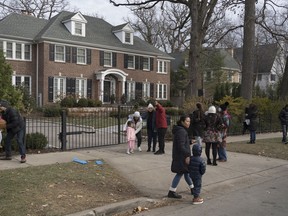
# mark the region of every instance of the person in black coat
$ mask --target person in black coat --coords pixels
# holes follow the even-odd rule
[[[248,144],[255,144],[256,140],[256,132],[258,124],[257,120],[258,114],[257,106],[255,104],[251,103],[248,108],[246,118],[246,119],[250,120],[248,122],[248,129],[250,133],[250,142],[249,140]]]
[[[188,129],[190,124],[190,120],[189,116],[181,116],[179,120],[176,125],[173,126],[172,132],[174,137],[173,138],[172,161],[171,167],[171,171],[176,174],[169,189],[168,196],[170,198],[182,198],[182,196],[176,193],[176,190],[179,183],[183,175],[184,175],[185,180],[189,186],[191,190],[191,194],[193,191],[193,187],[194,187],[191,179],[189,176],[188,166],[189,164],[191,154],[190,141],[187,130]]]
[[[204,120],[204,116],[205,116],[201,103],[197,102],[196,107],[197,109],[193,111],[194,112],[190,115],[191,123],[188,132],[189,136],[191,141],[193,137],[194,137],[199,145],[202,145],[202,141],[203,133],[205,125]]]
[[[157,137],[156,117],[156,112],[154,107],[150,102],[149,105],[147,107],[147,111],[145,117],[147,123],[147,127],[148,143],[148,147],[147,152],[150,152],[151,150],[151,145],[153,142],[152,151],[154,152],[156,151]]]
[[[279,115],[279,119],[281,123],[282,129],[282,134],[283,134],[282,138],[282,142],[286,144],[288,143],[287,138],[288,121],[288,104],[286,104],[284,108],[280,111]]]
[[[21,157],[21,163],[25,163],[26,161],[26,149],[24,145],[24,134],[25,124],[23,118],[22,118],[17,110],[11,107],[7,101],[1,100],[0,103],[0,112],[2,113],[2,117],[6,122],[6,127],[7,133],[5,141],[5,154],[6,154],[4,158],[0,158],[3,160],[10,160],[12,159],[11,144],[12,139],[16,136],[16,140],[18,144]]]
[[[193,193],[194,197],[193,202],[193,204],[202,204],[203,202],[203,198],[200,197],[201,188],[202,186],[202,176],[206,171],[206,165],[204,159],[201,157],[202,149],[201,145],[197,144],[194,144],[192,148],[192,152],[193,156],[191,156],[190,161],[189,168],[188,166],[189,171],[190,179],[191,177],[194,186]]]

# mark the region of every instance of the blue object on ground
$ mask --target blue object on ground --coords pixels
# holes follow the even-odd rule
[[[100,160],[97,160],[96,159],[95,164],[99,165],[102,165],[104,163]]]
[[[73,157],[73,162],[74,162],[82,164],[87,164],[88,162],[84,160],[81,160],[75,157],[74,159]]]

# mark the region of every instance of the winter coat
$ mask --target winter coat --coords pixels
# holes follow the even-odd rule
[[[135,131],[136,135],[140,130],[141,132],[143,124],[142,123],[143,121],[141,117],[137,119],[133,117],[133,114],[132,114],[128,116],[128,119],[125,124],[123,130],[126,131],[127,129],[127,124],[130,120],[131,121],[133,122],[135,126],[135,130],[137,131]]]
[[[194,144],[192,150],[193,154],[194,155],[190,157],[190,162],[188,167],[189,171],[189,174],[192,179],[192,177],[197,178],[201,178],[201,177],[206,171],[206,164],[204,160],[201,156],[202,148],[200,145],[196,144]]]
[[[204,137],[203,136],[203,132],[205,124],[204,121],[204,113],[197,109],[190,115],[191,123],[189,129],[189,137],[196,136]]]
[[[247,111],[247,114],[246,119],[249,119],[250,121],[248,126],[248,130],[255,131],[257,130],[258,123],[257,116],[258,118],[258,113],[256,108],[253,108],[249,107]]]
[[[189,139],[187,131],[183,126],[178,125],[174,125],[172,130],[173,136],[173,141],[172,158],[171,171],[175,173],[188,173],[188,166],[185,162],[186,158],[191,156],[190,142]]]
[[[288,125],[288,107],[284,107],[280,112],[279,114],[279,118],[281,123],[281,125]]]
[[[204,119],[205,125],[204,133],[203,137],[203,141],[207,143],[211,142],[212,143],[221,141],[221,131],[224,125],[222,120],[219,116],[219,115],[212,113],[207,114]]]
[[[8,133],[16,134],[18,132],[22,129],[23,129],[25,124],[23,119],[17,110],[13,109],[15,108],[8,107],[4,113],[2,115],[2,120],[3,118],[6,122],[6,128]]]
[[[144,114],[143,119],[146,119],[146,122],[147,130],[150,130],[154,132],[157,132],[156,121],[156,111],[154,110],[151,112],[148,111]]]
[[[159,104],[157,104],[156,107],[156,127],[159,128],[167,128],[167,123],[166,112],[164,108]]]
[[[133,141],[134,140],[135,141],[136,140],[136,136],[135,129],[132,127],[127,127],[126,132],[127,130],[127,141]]]

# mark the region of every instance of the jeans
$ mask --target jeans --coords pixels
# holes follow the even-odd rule
[[[227,159],[226,148],[220,145],[218,149],[218,152],[219,160],[225,160],[226,162]]]
[[[165,146],[165,136],[167,129],[168,128],[158,128],[157,131],[158,135],[159,149],[160,152],[164,153],[165,151],[164,152]]]
[[[199,136],[195,136],[195,138],[197,142],[197,145],[198,143],[201,147],[202,145],[202,138]]]
[[[192,181],[189,175],[189,173],[187,173],[181,174],[177,173],[174,178],[172,182],[172,183],[171,187],[175,189],[176,189],[183,175],[184,175],[185,180],[186,182],[189,186],[193,185]]]
[[[256,140],[256,131],[254,130],[250,130],[250,142],[255,142]]]
[[[153,151],[155,151],[157,140],[157,132],[152,131],[154,130],[148,129],[147,128],[148,138],[148,150],[152,149],[151,148],[151,144],[153,140]]]
[[[200,177],[201,176],[193,177],[192,175],[192,181],[194,185],[193,192],[194,198],[198,198],[200,195],[202,184],[202,176]]]
[[[282,125],[282,133],[283,135],[282,142],[287,142],[287,131],[288,125]]]
[[[16,136],[16,140],[19,147],[19,151],[21,156],[25,156],[26,154],[26,149],[24,145],[24,128],[23,128],[15,134],[9,131],[7,134],[5,142],[5,152],[7,157],[10,157],[12,154],[11,142],[14,136]]]

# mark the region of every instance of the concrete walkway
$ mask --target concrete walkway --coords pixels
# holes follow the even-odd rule
[[[137,151],[132,155],[125,154],[126,150],[126,144],[113,146],[74,151],[27,155],[27,163],[23,164],[19,164],[19,156],[15,157],[12,161],[0,161],[0,170],[32,166],[37,166],[58,163],[70,162],[75,157],[84,160],[91,160],[102,159],[120,172],[123,176],[140,190],[144,193],[145,199],[162,199],[167,196],[167,193],[174,175],[170,170],[172,154],[172,142],[166,142],[165,155],[155,155],[151,152],[146,152],[146,143],[142,144],[142,152]],[[211,166],[207,166],[207,170],[203,178],[202,196],[207,200],[224,193],[228,191],[234,191],[267,181],[271,176],[276,177],[284,174],[288,175],[288,161],[257,156],[253,155],[228,152],[229,161],[225,163],[218,163],[217,167]],[[191,205],[191,197],[189,189],[184,180],[181,180],[177,190],[183,197],[182,202]],[[268,134],[257,134],[257,139],[262,139],[278,137],[281,139],[282,133],[270,133]],[[228,142],[244,141],[249,139],[249,135],[228,137]],[[87,215],[98,215],[92,210],[73,214],[74,216]],[[139,203],[139,200],[130,201],[130,205],[125,204],[131,208],[131,202],[136,208]],[[103,211],[107,213],[107,208],[102,207]],[[205,159],[205,153],[201,154]]]

